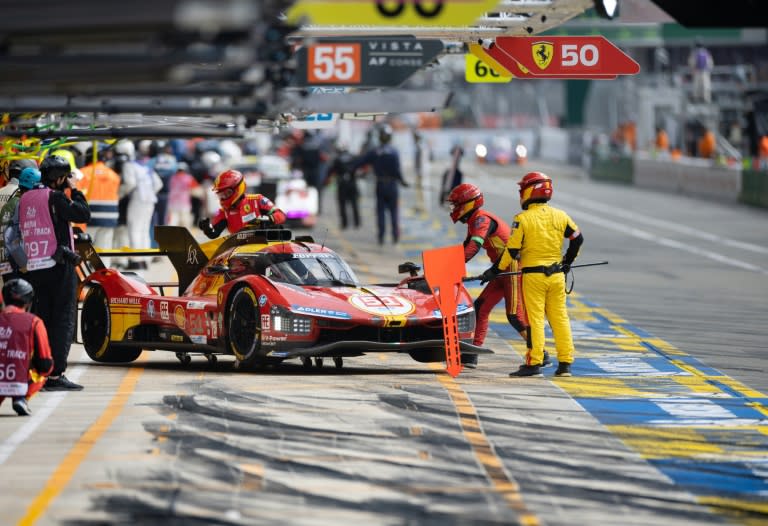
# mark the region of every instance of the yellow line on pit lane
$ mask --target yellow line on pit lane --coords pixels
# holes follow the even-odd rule
[[[100,438],[107,430],[122,410],[133,391],[144,369],[143,367],[134,367],[129,370],[123,379],[112,399],[94,424],[83,434],[51,476],[44,487],[30,505],[25,516],[18,522],[16,526],[31,526],[40,518],[54,500],[66,487],[77,469]]]
[[[477,413],[469,397],[455,380],[445,373],[440,363],[429,363],[430,368],[437,372],[437,378],[447,391],[457,412],[462,430],[472,449],[478,462],[484,469],[495,490],[502,495],[509,508],[517,512],[519,523],[524,526],[537,526],[541,524],[538,517],[528,510],[524,502],[518,485],[507,472],[491,444],[485,435]]]

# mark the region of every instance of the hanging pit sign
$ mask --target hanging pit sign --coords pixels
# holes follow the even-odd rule
[[[299,0],[287,11],[287,22],[291,24],[340,25],[385,26],[398,26],[459,27],[471,25],[485,12],[493,11],[500,0],[347,0],[343,2],[336,0]]]
[[[497,37],[494,46],[509,56],[533,76],[589,77],[594,76],[598,78],[616,75],[633,75],[640,72],[639,64],[603,36],[536,36],[534,37]],[[509,71],[517,75],[513,67],[507,67]]]
[[[379,87],[397,87],[417,71],[425,67],[443,52],[443,42],[436,39],[417,39],[409,37],[384,37],[382,38],[348,39],[320,39],[311,45],[300,48],[297,53],[298,66],[297,73],[297,85],[302,86],[349,86],[370,88]]]

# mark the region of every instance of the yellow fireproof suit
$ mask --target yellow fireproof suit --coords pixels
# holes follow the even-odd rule
[[[520,254],[520,266],[523,271],[523,296],[529,320],[531,339],[531,347],[526,356],[526,365],[542,365],[545,340],[545,315],[552,329],[559,363],[572,363],[574,350],[569,319],[566,307],[565,274],[559,271],[548,275],[541,271],[545,267],[550,267],[564,261],[570,264],[576,256],[583,239],[578,227],[566,213],[545,203],[532,203],[515,217],[506,249],[496,267],[503,269],[510,263],[509,259]],[[569,249],[564,260],[561,252],[564,238],[570,238]]]

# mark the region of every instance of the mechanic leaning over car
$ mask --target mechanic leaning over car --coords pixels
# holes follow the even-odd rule
[[[386,229],[385,212],[389,212],[392,231],[392,243],[399,243],[399,185],[408,188],[409,184],[403,178],[398,150],[390,144],[393,132],[389,125],[383,125],[379,130],[379,140],[380,144],[377,148],[370,150],[353,162],[349,169],[353,172],[365,165],[371,165],[375,174],[376,184],[376,208],[379,245],[383,245]]]
[[[53,365],[47,332],[41,319],[28,311],[33,301],[34,291],[31,285],[23,279],[11,279],[2,286],[2,295],[4,307],[0,313],[0,373],[0,392],[12,398],[12,407],[19,416],[31,415],[31,410],[27,404],[28,400],[42,388],[45,382],[45,378],[51,372]],[[6,396],[0,396],[1,405]]]
[[[508,242],[500,260],[483,273],[483,279],[489,281],[509,266],[511,262],[519,256],[519,265],[522,271],[522,291],[530,325],[531,346],[526,355],[526,362],[516,371],[509,374],[513,377],[542,376],[541,369],[544,358],[545,328],[545,316],[552,330],[559,364],[554,376],[571,376],[574,349],[566,302],[565,277],[577,255],[584,239],[578,227],[566,212],[546,204],[552,198],[552,180],[542,172],[529,172],[519,182],[520,203],[523,211],[515,216]],[[564,237],[570,241],[565,256],[561,253]]]
[[[21,197],[10,226],[14,234],[6,237],[6,247],[22,275],[34,288],[35,294],[32,311],[43,320],[51,343],[54,368],[44,388],[45,391],[68,390],[79,390],[84,387],[71,381],[64,375],[75,328],[77,297],[77,277],[75,269],[80,257],[74,250],[74,239],[70,222],[86,223],[90,220],[91,214],[86,198],[76,187],[76,183],[69,161],[60,156],[52,155],[45,158],[40,165],[42,187],[27,191]]]
[[[467,235],[463,243],[465,263],[469,261],[483,248],[491,261],[496,263],[505,249],[510,233],[510,226],[497,216],[483,209],[484,199],[482,192],[475,184],[464,183],[452,188],[446,199],[450,206],[450,216],[454,224],[458,221],[467,224]],[[521,275],[495,278],[488,283],[474,302],[476,317],[476,326],[473,345],[482,346],[487,335],[490,313],[503,297],[505,301],[506,315],[509,322],[519,333],[530,350],[530,335],[528,331],[528,321],[521,293]],[[475,368],[477,364],[477,355],[462,355],[462,361],[468,368]],[[513,259],[504,271],[517,271],[517,260]],[[545,364],[549,364],[549,358],[545,350]]]
[[[236,170],[226,170],[216,177],[212,190],[219,199],[221,208],[211,219],[203,218],[198,222],[198,226],[209,238],[213,239],[219,236],[225,228],[232,234],[237,232],[250,225],[259,225],[264,221],[263,216],[268,217],[271,224],[278,225],[284,223],[286,219],[284,212],[275,206],[271,200],[262,194],[245,194],[246,186],[243,174]]]

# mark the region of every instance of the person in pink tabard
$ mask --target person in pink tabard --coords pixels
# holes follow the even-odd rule
[[[43,390],[79,390],[84,387],[71,381],[64,376],[76,321],[77,289],[77,278],[75,267],[79,256],[75,253],[71,223],[87,223],[92,215],[82,191],[77,190],[69,162],[63,157],[52,155],[44,159],[40,167],[42,188],[30,190],[21,196],[10,227],[18,234],[14,237],[6,238],[6,246],[21,275],[31,284],[35,292],[32,311],[43,320],[51,343],[54,368]]]

